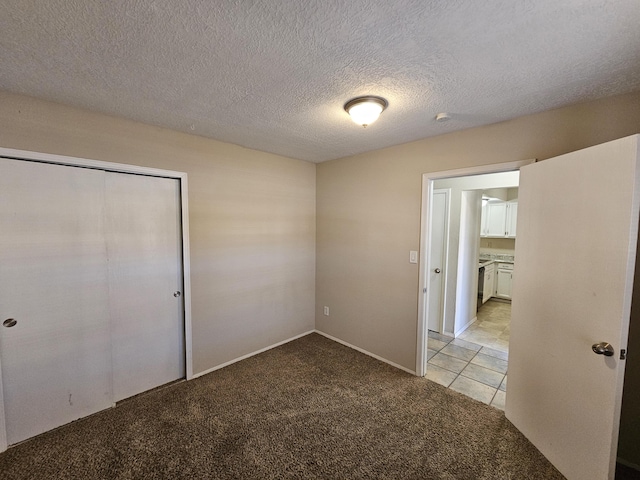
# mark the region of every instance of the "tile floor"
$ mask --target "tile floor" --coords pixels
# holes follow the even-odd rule
[[[477,321],[457,338],[451,337],[430,331],[428,337],[428,362],[426,378],[494,407],[504,410],[507,380],[509,327],[511,304],[495,301],[488,301],[479,309]]]
[[[477,313],[477,320],[458,337],[458,338],[503,352],[508,352],[510,330],[511,304],[495,300],[489,300],[481,306]]]

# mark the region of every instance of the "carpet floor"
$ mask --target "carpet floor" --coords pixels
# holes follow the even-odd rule
[[[505,418],[503,412],[422,378],[415,377],[316,334],[312,334],[188,382],[180,382],[128,400],[115,407],[28,440],[0,454],[0,478],[5,479],[314,479],[560,479],[564,478]]]

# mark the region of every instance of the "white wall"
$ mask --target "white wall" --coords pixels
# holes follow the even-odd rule
[[[476,318],[476,313],[478,290],[478,276],[479,272],[478,263],[480,236],[481,206],[482,190],[476,190],[462,191],[461,199],[460,220],[460,233],[459,238],[456,301],[454,336],[460,335]]]

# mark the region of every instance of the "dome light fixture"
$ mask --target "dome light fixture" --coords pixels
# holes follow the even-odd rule
[[[381,97],[375,96],[363,96],[361,97],[357,97],[347,102],[344,106],[345,111],[350,115],[352,120],[357,124],[366,127],[377,120],[380,114],[387,108],[388,104],[387,100]]]

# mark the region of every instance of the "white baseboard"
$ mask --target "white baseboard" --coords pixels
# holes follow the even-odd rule
[[[315,332],[331,340],[353,349],[390,365],[396,368],[400,369],[413,375],[416,375],[416,372],[405,367],[390,361],[384,358],[353,345],[339,339],[323,332],[315,329]]]
[[[456,337],[456,338],[462,333],[477,320],[477,316],[474,318],[461,328],[454,332],[454,337]]]
[[[230,361],[224,363],[201,372],[194,374],[190,379],[194,379],[230,365],[232,364],[251,357],[287,343],[315,332],[315,330],[311,330],[274,344],[253,352],[234,359]]]
[[[635,464],[627,461],[619,457],[617,457],[617,462],[620,463],[620,464],[640,472],[640,465]]]

